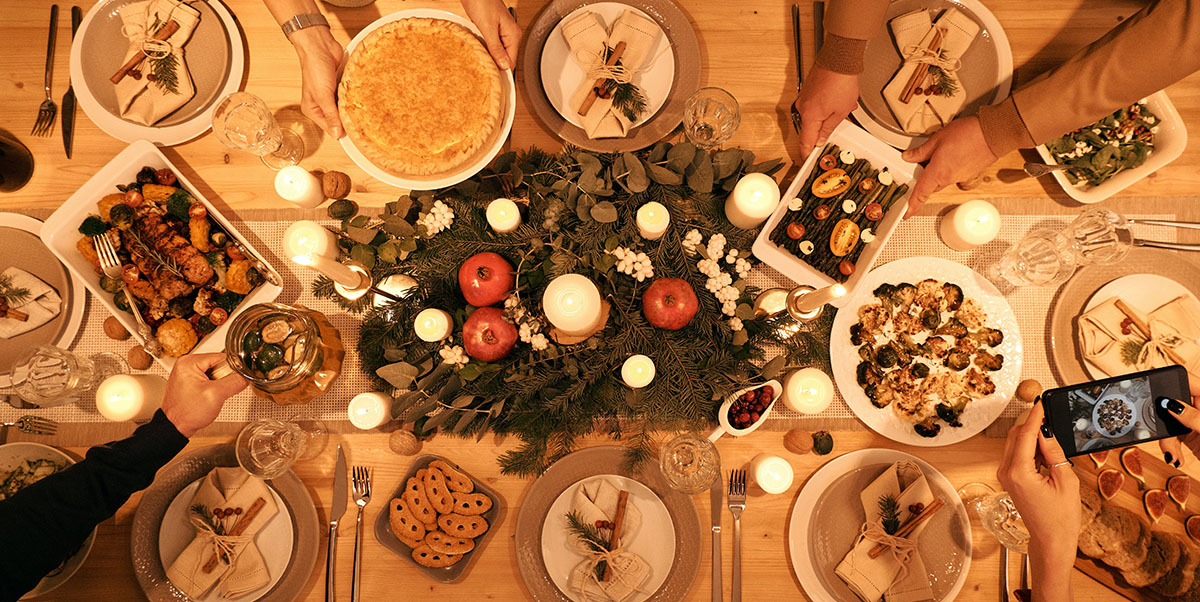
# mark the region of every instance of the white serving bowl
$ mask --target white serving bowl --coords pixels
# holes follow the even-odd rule
[[[718,414],[719,427],[709,436],[709,440],[714,442],[726,433],[736,437],[747,435],[761,427],[772,410],[783,394],[782,384],[777,380],[771,380],[765,383],[744,388],[728,396],[721,406]],[[757,390],[770,385],[773,389],[772,401],[760,415],[760,419],[746,429],[735,428],[730,422],[728,416],[730,406],[743,394],[748,391]]]

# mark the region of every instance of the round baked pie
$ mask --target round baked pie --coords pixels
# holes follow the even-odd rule
[[[368,160],[394,175],[430,175],[454,170],[470,160],[500,125],[502,102],[501,74],[479,39],[463,26],[443,19],[406,18],[383,25],[366,36],[352,52],[339,85],[339,111],[349,137]]]

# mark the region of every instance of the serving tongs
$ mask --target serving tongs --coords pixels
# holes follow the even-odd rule
[[[1183,251],[1200,251],[1200,244],[1194,243],[1182,243],[1147,240],[1134,237],[1131,244],[1136,247],[1147,247]],[[1200,230],[1200,222],[1188,222],[1152,219],[1126,219],[1127,223],[1131,225],[1136,224],[1155,226],[1171,227],[1194,230]]]

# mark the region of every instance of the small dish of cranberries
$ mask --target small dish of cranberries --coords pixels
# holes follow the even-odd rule
[[[782,384],[776,380],[772,380],[767,383],[746,388],[736,392],[729,396],[722,405],[718,416],[721,427],[709,438],[714,440],[726,432],[734,436],[746,435],[760,427],[782,393]]]

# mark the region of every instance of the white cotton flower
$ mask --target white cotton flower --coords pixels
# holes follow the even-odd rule
[[[517,306],[520,302],[518,298],[514,295],[509,295],[505,300],[504,305],[505,309],[511,309]]]
[[[439,353],[444,363],[459,367],[464,366],[470,361],[462,346],[455,345],[453,346],[444,346],[439,349]]]
[[[547,338],[544,334],[539,333],[534,335],[530,338],[529,342],[532,348],[536,351],[541,351],[548,348],[549,342]]]
[[[728,324],[731,330],[736,332],[742,330],[744,327],[743,323],[741,319],[736,317],[728,319]]]

